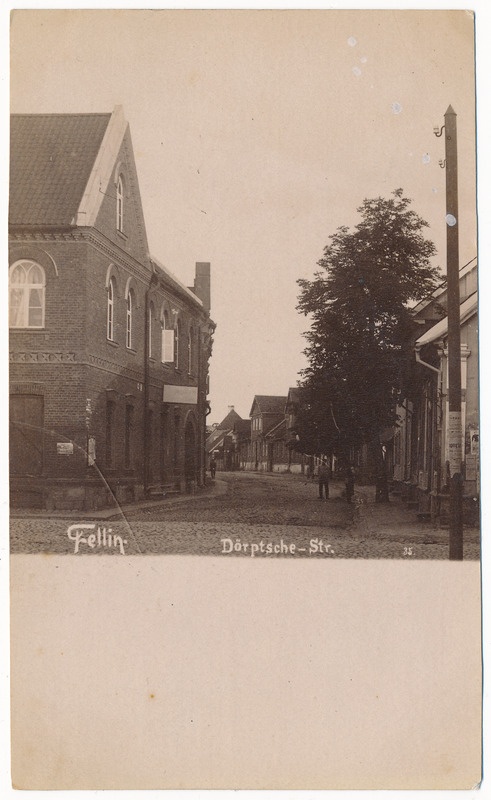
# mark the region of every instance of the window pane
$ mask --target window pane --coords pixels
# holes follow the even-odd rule
[[[42,308],[43,302],[42,303],[43,293],[43,289],[37,288],[31,288],[30,291],[29,304],[30,308]]]
[[[15,267],[10,274],[9,309],[9,323],[11,327],[16,328],[34,327],[38,328],[43,327],[44,322],[45,274],[42,267],[32,261],[21,261]]]
[[[24,265],[18,264],[12,272],[10,277],[11,284],[25,284],[27,281],[26,271],[23,266]]]
[[[128,293],[127,304],[127,339],[126,343],[128,348],[132,348],[132,292]]]
[[[43,289],[39,289],[31,288],[29,295],[29,312],[28,327],[42,327],[43,321]]]
[[[172,329],[168,330],[162,329],[162,363],[172,363],[174,360],[174,332]]]
[[[28,327],[42,327],[42,308],[29,308],[29,320]]]
[[[32,264],[29,269],[29,282],[32,284],[39,284],[44,285],[44,273],[42,269],[36,264]]]
[[[10,301],[9,308],[9,323],[11,327],[22,327],[26,325],[25,320],[23,320],[23,309],[24,305],[23,301],[24,293],[24,289],[11,288],[9,297]]]
[[[106,335],[109,340],[113,340],[113,308],[114,286],[114,281],[112,277],[109,282],[108,288],[107,305],[107,331]]]

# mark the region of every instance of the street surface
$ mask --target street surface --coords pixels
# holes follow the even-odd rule
[[[317,484],[297,475],[234,472],[217,474],[216,480],[195,495],[175,496],[165,500],[125,507],[122,511],[45,513],[12,510],[11,527],[11,553],[115,554],[183,554],[259,558],[296,557],[332,558],[448,559],[448,530],[420,520],[396,497],[388,504],[374,504],[374,487],[356,487],[354,502],[348,504],[343,496],[344,484],[331,481],[329,501],[319,500]],[[474,528],[464,531],[464,556],[467,560],[480,558],[479,531]]]

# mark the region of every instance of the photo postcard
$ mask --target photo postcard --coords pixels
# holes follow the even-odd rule
[[[480,265],[477,246],[475,14],[468,10],[64,9],[12,9],[10,17],[10,126],[8,227],[11,783],[18,790],[472,790],[482,779],[481,535],[478,297]]]

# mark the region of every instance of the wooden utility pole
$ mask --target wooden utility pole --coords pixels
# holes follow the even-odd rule
[[[462,502],[463,492],[462,469],[462,406],[461,361],[460,300],[459,273],[459,239],[458,190],[457,127],[457,115],[450,105],[445,114],[445,147],[446,193],[447,256],[448,374],[448,448],[450,471],[450,505],[449,560],[463,560],[463,523]]]

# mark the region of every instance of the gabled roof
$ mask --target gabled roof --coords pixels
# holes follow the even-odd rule
[[[176,290],[194,303],[202,308],[203,304],[199,297],[190,289],[186,286],[161,262],[153,256],[150,256],[151,265],[155,275],[162,278],[165,284]]]
[[[418,350],[423,346],[442,339],[446,337],[448,330],[448,315],[423,334],[415,343],[415,349]],[[477,312],[478,302],[477,291],[460,305],[460,321],[461,325]]]
[[[9,221],[11,225],[46,226],[68,226],[73,225],[102,143],[112,114],[26,114],[12,115],[11,121]]]
[[[250,414],[251,417],[255,406],[257,405],[259,412],[262,414],[268,413],[269,414],[283,414],[285,409],[286,400],[287,400],[286,396],[255,395]]]
[[[411,308],[411,312],[416,315],[426,308],[430,304],[447,291],[447,279],[445,275],[442,281],[430,295],[422,299]],[[475,257],[459,269],[459,282],[468,274],[477,268],[477,257]]]
[[[216,447],[217,447],[221,444],[228,434],[228,430],[221,430],[217,428],[207,437],[205,445],[207,453]]]
[[[287,401],[287,405],[290,404],[299,404],[307,395],[307,391],[305,387],[290,387],[288,393]]]
[[[236,422],[241,421],[240,415],[232,408],[226,416],[218,426],[218,429],[232,430]]]
[[[251,428],[252,424],[250,419],[240,419],[235,422],[233,430],[235,434],[236,433],[243,436],[249,436],[251,432]]]
[[[286,419],[284,418],[272,428],[265,434],[265,438],[276,440],[283,439],[286,431]]]

